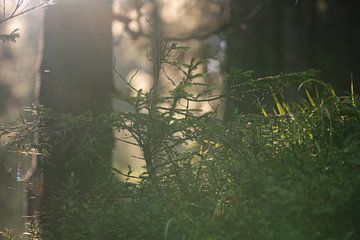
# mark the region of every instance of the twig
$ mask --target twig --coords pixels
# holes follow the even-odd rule
[[[123,173],[122,171],[116,168],[112,167],[112,170],[117,173],[128,178],[139,179],[143,179],[144,177],[139,176],[135,176],[128,174]]]
[[[114,139],[128,144],[136,146],[139,146],[139,144],[128,141],[117,137],[114,137]]]
[[[53,4],[51,0],[43,1],[45,2],[40,2],[30,7],[21,9],[22,4],[23,6],[23,1],[25,0],[18,0],[16,3],[15,7],[11,13],[7,17],[6,14],[6,0],[3,0],[3,4],[2,8],[3,10],[2,17],[0,20],[0,25],[5,23],[6,22],[21,15],[25,14],[38,8],[43,7],[49,6]],[[19,11],[20,8],[21,10]]]

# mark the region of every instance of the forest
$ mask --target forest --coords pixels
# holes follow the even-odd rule
[[[273,240],[360,240],[360,31],[360,2],[354,0],[6,0],[0,0],[0,240]]]

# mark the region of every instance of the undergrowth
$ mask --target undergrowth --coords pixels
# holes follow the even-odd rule
[[[331,86],[318,80],[318,71],[309,71],[255,79],[251,73],[244,73],[250,81],[231,87],[218,96],[211,95],[211,90],[195,81],[200,76],[194,73],[200,63],[193,60],[188,64],[179,65],[163,57],[160,64],[169,64],[179,69],[183,76],[168,96],[162,97],[151,91],[147,93],[134,89],[136,96],[128,99],[135,110],[131,112],[119,112],[98,116],[89,113],[79,116],[65,115],[56,117],[46,110],[36,107],[38,114],[18,127],[1,126],[1,135],[10,134],[11,142],[24,150],[36,147],[44,156],[51,146],[45,142],[34,145],[29,137],[33,132],[40,132],[40,139],[47,139],[47,135],[55,133],[66,137],[75,129],[86,129],[93,132],[107,125],[118,131],[126,131],[135,140],[119,139],[141,148],[146,166],[146,173],[140,176],[132,176],[131,169],[126,174],[114,168],[114,173],[85,195],[79,191],[76,175],[71,174],[63,190],[53,196],[52,202],[56,207],[45,213],[56,217],[55,227],[49,231],[33,231],[27,234],[36,239],[96,240],[101,239],[169,239],[200,239],[289,240],[333,240],[360,239],[359,223],[360,219],[360,121],[359,100],[353,90],[348,96],[338,96]],[[235,114],[227,121],[216,118],[214,113],[202,113],[189,107],[189,102],[213,101],[226,97],[242,98],[241,94],[233,95],[233,89],[241,90],[243,95],[250,94],[259,108],[259,114]],[[79,159],[83,159],[84,153],[92,154],[94,139],[88,139],[79,144]],[[299,97],[292,101],[287,100],[285,96],[288,85],[298,86]],[[49,130],[39,120],[48,117],[60,119],[59,124]],[[117,173],[129,178],[139,178],[139,183],[117,182],[114,177]],[[190,90],[194,85],[202,87],[201,93],[193,94]],[[1,233],[5,239],[13,239],[9,229]],[[176,44],[163,49],[177,50]]]

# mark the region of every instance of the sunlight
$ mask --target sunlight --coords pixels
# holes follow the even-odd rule
[[[118,36],[123,34],[125,30],[125,28],[124,24],[117,21],[115,21],[114,23],[113,21],[112,30],[114,36]]]
[[[161,16],[164,22],[167,23],[173,23],[177,21],[180,15],[184,13],[184,6],[187,0],[179,0],[175,1],[163,0],[162,3],[162,7]]]
[[[171,25],[176,24],[179,32],[187,31],[191,32],[198,26],[200,14],[199,9],[194,8],[190,8],[186,5],[190,2],[187,0],[178,0],[176,1],[162,0],[161,3],[162,8],[160,14],[162,19],[164,23]],[[186,21],[181,21],[179,25],[179,19],[186,19]]]
[[[128,81],[132,80],[131,81],[131,83],[136,89],[141,90],[144,92],[149,92],[152,86],[153,79],[151,75],[148,73],[144,71],[138,71],[135,69],[131,71],[130,71],[128,75],[127,76]],[[132,96],[136,96],[137,94],[136,92],[132,91],[131,94]]]
[[[360,239],[359,220],[360,113],[359,78],[360,32],[356,30],[360,21],[360,1],[298,0],[56,0],[57,4],[50,7],[47,0],[0,0],[0,239],[74,240],[93,239],[190,239],[260,240],[265,239]]]

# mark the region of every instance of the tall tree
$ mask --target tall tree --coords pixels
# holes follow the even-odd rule
[[[274,1],[270,0],[264,1],[242,0],[231,0],[231,11],[230,28],[227,35],[227,41],[228,45],[227,49],[226,58],[227,70],[238,69],[244,71],[253,70],[260,75],[267,75],[277,73],[281,71],[282,63],[282,27],[283,1]],[[243,99],[240,101],[232,99],[228,99],[225,111],[225,118],[230,117],[233,112],[254,112],[254,107],[252,103],[252,99]],[[229,86],[239,84],[247,79],[239,77],[230,80],[226,83]]]
[[[278,74],[283,71],[288,72],[298,71],[313,68],[321,70],[323,74],[323,79],[331,83],[338,89],[349,92],[351,75],[355,83],[359,78],[359,65],[358,56],[360,52],[359,45],[360,35],[358,31],[354,31],[360,20],[359,14],[354,13],[359,10],[360,4],[355,0],[344,1],[326,0],[279,1],[273,0],[260,1],[240,0],[231,0],[231,28],[227,36],[228,47],[227,52],[227,68],[235,68],[243,70],[253,70],[260,75]],[[251,99],[240,101],[228,98],[225,114],[229,118],[233,112],[253,112],[254,108],[251,104]],[[241,77],[230,79],[227,84],[232,85],[242,82]]]
[[[360,9],[360,2],[355,0],[342,1],[330,0],[326,1],[322,0],[317,0],[313,7],[316,18],[317,24],[311,23],[316,27],[313,31],[316,37],[314,40],[313,48],[309,50],[315,52],[313,61],[314,65],[312,66],[323,71],[323,78],[335,85],[339,89],[346,91],[350,91],[350,80],[352,75],[355,82],[359,82],[360,74],[360,60],[359,62],[360,47],[359,43],[360,39],[360,34],[357,30],[360,21],[360,17],[357,13]]]
[[[88,112],[93,112],[94,116],[109,112],[111,108],[112,74],[112,35],[111,31],[112,19],[112,0],[58,0],[56,5],[48,8],[45,14],[44,25],[44,45],[41,72],[40,103],[57,114],[68,114],[78,115]],[[44,188],[42,208],[46,210],[49,198],[52,194],[62,190],[64,183],[72,173],[79,180],[81,191],[88,192],[96,182],[96,179],[103,177],[110,171],[112,147],[112,129],[104,127],[100,132],[89,129],[77,129],[71,132],[72,137],[55,135],[46,141],[57,143],[50,149],[50,157],[43,160],[42,167]],[[87,158],[80,161],[73,160],[78,156],[78,146],[88,138],[97,140],[92,151],[97,154],[83,154]],[[50,129],[55,122],[45,121]],[[46,223],[51,223],[51,219],[46,219]]]

